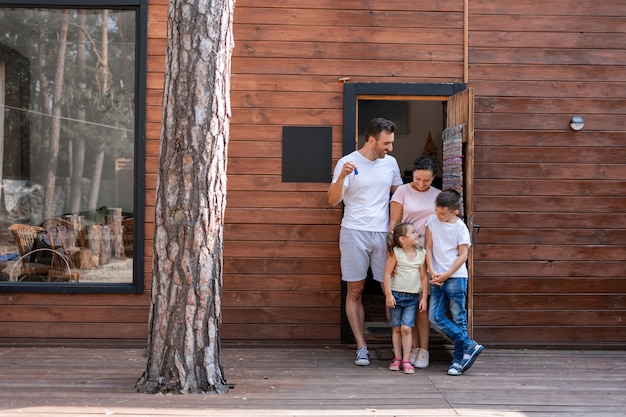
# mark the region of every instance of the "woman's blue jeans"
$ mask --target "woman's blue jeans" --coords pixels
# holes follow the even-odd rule
[[[443,333],[451,339],[455,346],[453,358],[453,363],[461,364],[464,351],[471,343],[468,333],[468,326],[466,305],[468,278],[456,278],[452,277],[445,281],[442,286],[430,284],[429,320],[435,329]],[[446,315],[448,303],[452,320]]]

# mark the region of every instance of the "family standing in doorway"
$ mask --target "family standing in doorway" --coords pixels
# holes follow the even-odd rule
[[[483,347],[468,337],[467,312],[464,305],[467,294],[467,270],[465,266],[470,238],[457,239],[448,228],[436,229],[434,244],[430,227],[440,226],[437,222],[458,227],[465,224],[457,217],[458,211],[446,198],[441,201],[442,207],[436,202],[441,191],[431,185],[437,173],[437,162],[428,156],[419,158],[412,164],[413,180],[403,185],[397,160],[389,154],[393,148],[395,126],[392,121],[382,118],[374,118],[367,126],[364,145],[359,149],[341,158],[335,166],[332,183],[327,192],[329,203],[332,207],[344,202],[344,211],[340,230],[341,274],[347,285],[345,312],[357,346],[354,363],[361,366],[370,365],[370,357],[365,338],[365,316],[362,299],[368,268],[386,296],[394,349],[394,358],[388,369],[414,373],[414,367],[427,368],[430,361],[428,348],[430,324],[455,342],[453,362],[448,371],[448,375],[460,375],[471,367]],[[442,306],[453,299],[463,303],[462,309],[454,302],[455,309],[448,323],[441,318]],[[414,308],[401,306],[404,295],[415,304]],[[444,250],[445,258],[433,257],[433,251]],[[426,271],[430,274],[430,285],[424,285],[427,278]],[[407,275],[408,268],[414,268],[416,272]],[[457,255],[450,257],[455,244]],[[430,318],[427,302],[430,296]],[[385,265],[391,268],[386,276]],[[447,292],[450,287],[454,287],[454,293]],[[445,241],[445,251],[441,245]],[[444,212],[443,221],[439,219]]]

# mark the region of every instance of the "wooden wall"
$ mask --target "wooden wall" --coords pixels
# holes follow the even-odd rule
[[[618,1],[537,1],[503,0],[496,2],[470,1],[469,66],[469,84],[475,88],[475,222],[482,227],[475,237],[474,329],[476,338],[487,345],[515,346],[626,347],[625,304],[626,218],[621,213],[626,202],[626,3]],[[584,116],[586,126],[579,133],[569,129],[569,119],[576,114]]]
[[[235,15],[235,48],[232,65],[232,111],[224,256],[223,341],[304,340],[339,341],[340,287],[338,236],[341,209],[328,207],[325,193],[329,183],[282,183],[282,126],[332,126],[334,163],[342,154],[343,84],[338,79],[349,76],[351,82],[407,82],[440,83],[463,82],[465,74],[475,93],[475,222],[482,227],[475,236],[474,335],[488,346],[626,347],[624,316],[626,219],[621,214],[626,193],[626,103],[626,3],[619,1],[527,0],[469,1],[469,72],[464,74],[463,0],[343,0],[237,0]],[[146,150],[146,239],[144,256],[146,291],[143,295],[85,295],[0,293],[0,341],[14,341],[111,344],[146,343],[150,294],[153,224],[165,58],[167,0],[149,1]],[[573,133],[567,123],[575,113],[586,119],[584,131]]]
[[[224,318],[223,334],[225,339],[254,340],[339,340],[341,304],[338,238],[341,209],[328,207],[326,194],[333,172],[325,183],[283,183],[281,178],[282,156],[282,126],[331,126],[333,138],[333,165],[342,154],[343,104],[343,85],[339,78],[350,77],[350,82],[462,82],[463,60],[463,4],[461,0],[447,1],[316,1],[314,6],[298,0],[237,0],[235,14],[235,48],[232,64],[232,117],[228,173],[228,200],[225,235]]]

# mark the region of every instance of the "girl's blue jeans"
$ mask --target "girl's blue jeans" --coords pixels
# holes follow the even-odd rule
[[[439,331],[443,333],[451,339],[455,346],[453,358],[453,363],[461,364],[463,356],[464,350],[472,343],[468,333],[468,328],[466,304],[468,278],[456,278],[452,277],[447,280],[441,286],[430,284],[429,319],[432,325]],[[451,319],[446,315],[448,303],[450,311]]]

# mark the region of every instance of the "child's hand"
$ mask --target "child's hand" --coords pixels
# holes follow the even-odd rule
[[[386,297],[386,307],[391,308],[395,308],[396,304],[395,296],[394,298],[393,295],[390,295]]]
[[[445,281],[445,279],[443,275],[441,274],[433,274],[432,276],[431,274],[431,279],[429,282],[435,285],[442,286]]]
[[[427,310],[427,300],[425,299],[420,299],[419,306],[419,311],[422,312]]]

